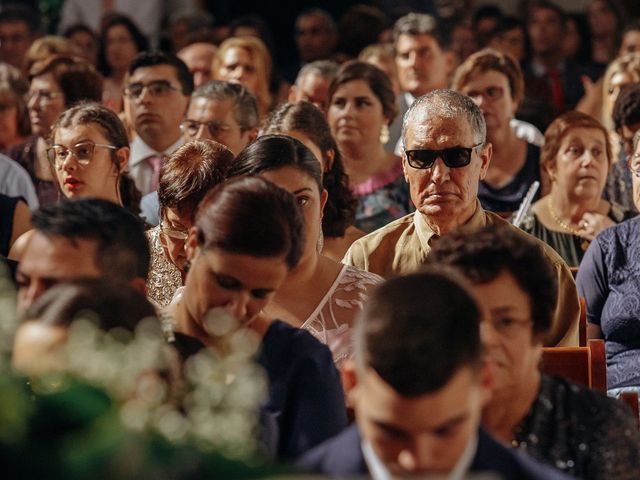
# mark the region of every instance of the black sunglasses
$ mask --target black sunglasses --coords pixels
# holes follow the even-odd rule
[[[411,167],[418,169],[426,169],[431,168],[437,159],[441,158],[446,166],[450,168],[460,168],[469,165],[471,158],[471,154],[473,150],[484,145],[480,143],[471,147],[455,147],[439,150],[421,149],[405,150],[408,162]]]

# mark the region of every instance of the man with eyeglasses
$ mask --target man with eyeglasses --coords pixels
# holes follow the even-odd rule
[[[227,147],[235,156],[249,143],[255,139],[258,133],[258,125],[259,119],[256,99],[246,88],[238,84],[217,80],[213,80],[202,85],[194,90],[186,115],[180,125],[185,143],[197,139],[204,139],[213,140]],[[159,210],[158,197],[156,191],[144,196],[141,203],[142,215],[150,225],[159,225]]]
[[[160,169],[165,158],[184,143],[180,128],[180,123],[187,109],[190,95],[193,89],[193,79],[186,65],[175,56],[156,51],[140,52],[131,63],[125,82],[124,96],[125,100],[125,110],[131,125],[135,131],[135,137],[131,144],[131,156],[129,162],[129,172],[139,190],[144,194],[157,190]]]
[[[415,101],[404,116],[402,132],[403,150],[402,162],[404,173],[416,211],[389,224],[354,242],[344,258],[343,262],[386,277],[410,273],[418,269],[425,262],[434,241],[455,229],[463,226],[474,229],[497,223],[509,224],[497,215],[482,209],[477,197],[479,182],[486,174],[492,154],[492,145],[486,142],[486,125],[481,111],[470,98],[451,90],[436,90]],[[568,267],[554,250],[543,244],[546,257],[553,265],[558,279],[559,297],[551,330],[545,340],[545,345],[578,345],[579,302],[573,277]],[[521,235],[528,235],[518,230]]]

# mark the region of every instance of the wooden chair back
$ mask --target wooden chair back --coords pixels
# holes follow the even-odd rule
[[[604,341],[591,339],[585,347],[544,347],[543,352],[543,362],[542,369],[544,373],[562,376],[570,380],[606,394],[607,389],[606,372],[606,362]]]

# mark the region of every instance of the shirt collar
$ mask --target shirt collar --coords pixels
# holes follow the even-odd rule
[[[417,209],[414,214],[414,224],[418,238],[423,249],[426,251],[430,251],[430,244],[433,238],[436,234],[430,227],[424,218],[423,214]],[[486,222],[486,216],[484,211],[481,207],[479,200],[476,199],[476,207],[474,213],[464,225],[475,229],[479,229],[485,226]]]
[[[464,479],[470,468],[476,453],[478,444],[478,435],[477,431],[469,440],[466,447],[455,466],[452,470],[449,475],[425,476],[419,477],[427,480],[460,480]],[[368,441],[362,439],[361,446],[363,455],[371,476],[372,480],[392,480],[393,477],[384,464],[378,457]]]
[[[175,142],[162,152],[158,152],[148,146],[137,134],[131,143],[130,165],[135,165],[147,158],[153,155],[163,154],[168,156],[185,143],[184,139],[181,135]]]

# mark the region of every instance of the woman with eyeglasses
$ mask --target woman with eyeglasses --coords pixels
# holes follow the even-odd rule
[[[516,61],[508,55],[492,49],[485,49],[468,57],[456,70],[452,82],[452,88],[470,97],[482,111],[486,124],[487,140],[492,146],[492,157],[486,176],[479,184],[478,197],[484,209],[496,212],[512,212],[517,210],[533,181],[541,181],[541,170],[539,161],[541,140],[541,133],[532,126],[516,120],[514,116],[524,93],[524,82],[522,73]],[[540,189],[534,198],[540,197]]]
[[[557,298],[556,275],[540,244],[505,225],[492,225],[479,230],[454,232],[439,239],[429,254],[428,261],[458,270],[466,279],[479,304],[486,313],[480,324],[480,332],[486,361],[492,373],[492,394],[482,411],[482,427],[499,440],[561,470],[572,477],[594,480],[637,479],[640,472],[640,436],[637,420],[623,404],[585,386],[575,384],[567,379],[541,373],[542,348],[549,334]]]
[[[151,253],[151,263],[147,283],[147,295],[159,306],[164,307],[169,304],[179,286],[183,286],[186,273],[186,257],[185,244],[189,230],[193,225],[197,207],[208,191],[223,181],[226,168],[233,161],[234,155],[221,144],[210,140],[195,140],[185,144],[168,157],[161,170],[158,188],[158,197],[160,208],[160,224],[147,232]]]
[[[404,177],[400,158],[384,148],[389,138],[389,126],[397,113],[395,97],[389,77],[381,70],[370,64],[358,61],[351,61],[342,65],[331,85],[329,91],[330,102],[327,117],[331,130],[341,152],[350,182],[350,188],[359,201],[356,217],[355,226],[368,233],[381,227],[413,210],[406,181]]]
[[[570,267],[578,267],[591,241],[601,231],[635,215],[617,204],[604,200],[602,196],[612,159],[611,148],[608,133],[601,123],[590,116],[576,111],[570,111],[555,119],[545,132],[545,143],[541,152],[541,161],[550,179],[550,192],[532,205],[521,224],[521,228],[546,243],[559,253]]]
[[[54,202],[59,199],[59,191],[54,172],[46,154],[47,142],[51,127],[60,114],[78,102],[84,100],[101,101],[102,77],[93,67],[83,60],[65,56],[54,55],[46,60],[35,63],[29,73],[30,86],[26,97],[32,133],[25,143],[15,146],[6,154],[22,165],[30,175],[36,189],[40,205]]]

